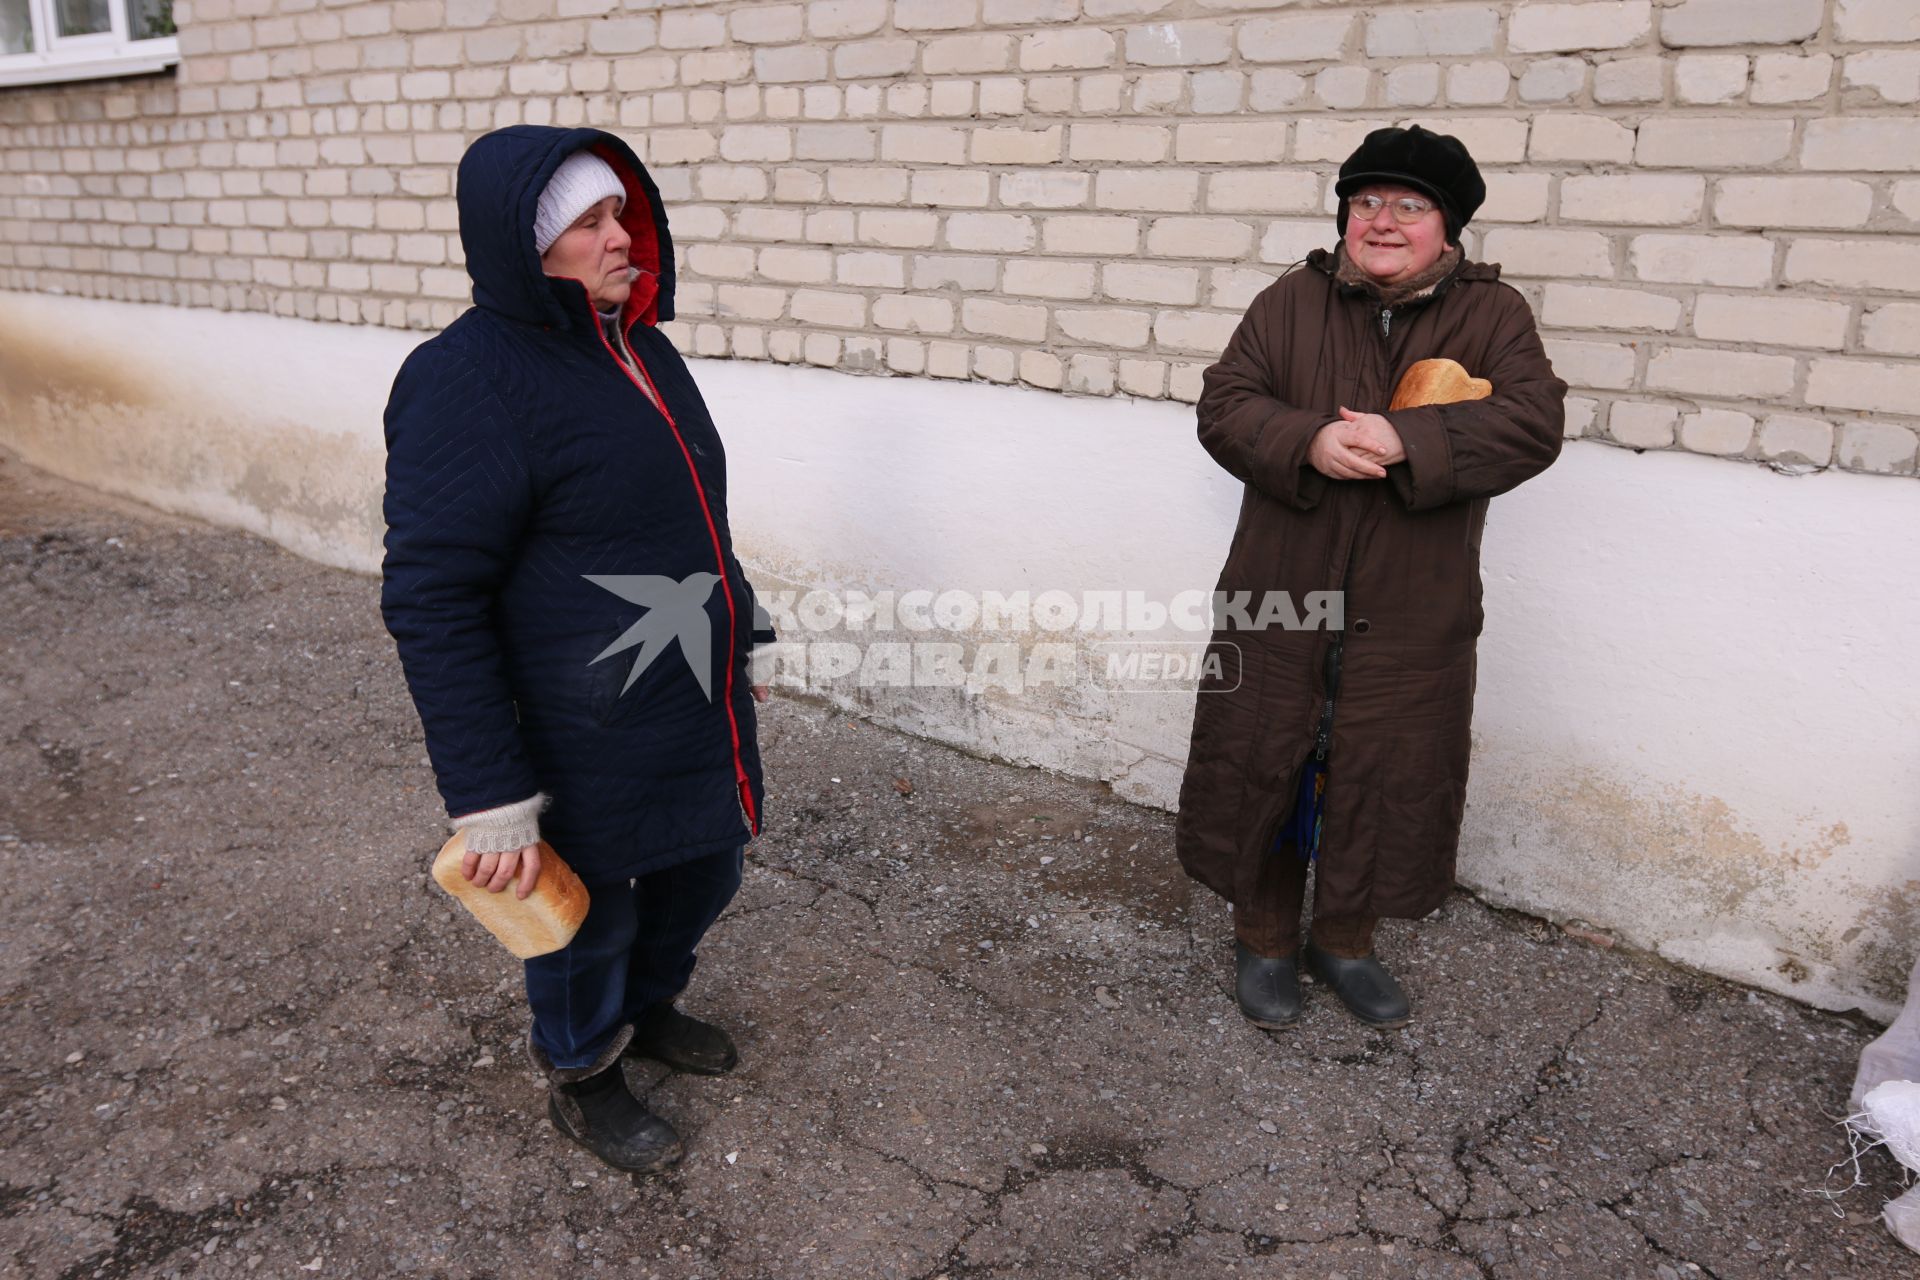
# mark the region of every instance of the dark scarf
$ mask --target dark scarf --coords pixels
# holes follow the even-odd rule
[[[1458,245],[1448,246],[1437,260],[1422,272],[1391,286],[1383,286],[1355,264],[1347,254],[1345,244],[1341,243],[1336,250],[1335,281],[1341,285],[1367,293],[1383,307],[1397,307],[1407,302],[1424,298],[1457,269],[1463,260],[1463,251]]]

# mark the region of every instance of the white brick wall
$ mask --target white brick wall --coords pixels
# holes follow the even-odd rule
[[[655,170],[671,207],[683,281],[674,340],[703,356],[814,363],[854,372],[1027,383],[1075,394],[1190,398],[1248,300],[1288,264],[1331,239],[1329,175],[1370,128],[1416,121],[1461,135],[1482,162],[1490,192],[1469,244],[1531,298],[1562,373],[1578,387],[1567,432],[1637,448],[1676,448],[1773,464],[1914,474],[1920,360],[1920,7],[1910,0],[1438,0],[1391,4],[1209,0],[177,0],[185,62],[172,77],[0,90],[0,286],[426,329],[447,323],[467,300],[451,198],[454,164],[474,135],[512,123],[592,124],[624,134]]]

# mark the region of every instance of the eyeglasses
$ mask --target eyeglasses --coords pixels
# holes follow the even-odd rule
[[[1436,207],[1432,201],[1417,197],[1403,197],[1390,201],[1373,194],[1357,194],[1346,198],[1349,209],[1366,221],[1372,221],[1383,208],[1391,208],[1396,223],[1407,224],[1417,222]]]

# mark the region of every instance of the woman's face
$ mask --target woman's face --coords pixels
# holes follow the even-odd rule
[[[1410,224],[1397,222],[1392,202],[1409,196],[1433,205],[1433,200],[1413,188],[1378,184],[1352,193],[1356,196],[1376,195],[1386,202],[1370,221],[1349,206],[1345,243],[1349,258],[1372,279],[1383,285],[1397,284],[1418,274],[1437,261],[1446,248],[1446,225],[1443,213],[1436,206]]]
[[[618,222],[619,198],[609,196],[586,211],[554,241],[541,260],[545,275],[579,280],[586,286],[596,308],[603,311],[624,304],[630,294],[632,273],[628,259],[631,237]]]

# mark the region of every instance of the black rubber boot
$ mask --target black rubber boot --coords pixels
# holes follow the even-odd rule
[[[1349,1011],[1362,1021],[1377,1028],[1390,1029],[1406,1026],[1410,1019],[1410,1005],[1404,990],[1374,955],[1353,959],[1331,956],[1317,949],[1309,942],[1305,948],[1306,963],[1314,977],[1332,989]]]
[[[549,1099],[549,1118],[560,1132],[614,1168],[631,1173],[648,1173],[669,1167],[684,1157],[684,1145],[675,1129],[630,1092],[618,1061],[589,1079],[551,1085]]]
[[[632,1039],[625,1050],[626,1056],[650,1058],[679,1071],[711,1076],[722,1075],[732,1070],[739,1061],[737,1049],[728,1034],[719,1027],[682,1013],[669,1000],[651,1006],[635,1020]]]
[[[1292,956],[1277,959],[1258,956],[1241,943],[1236,942],[1236,998],[1241,1012],[1254,1025],[1268,1030],[1282,1029],[1294,1023],[1300,1016],[1302,1005],[1296,958]]]
[[[557,1068],[528,1033],[527,1050],[534,1067],[549,1081],[549,1117],[556,1130],[617,1170],[634,1173],[653,1172],[674,1165],[684,1156],[684,1143],[669,1122],[651,1112],[643,1100],[634,1096],[626,1084],[621,1063],[633,1029],[622,1026],[593,1062],[579,1068]]]

